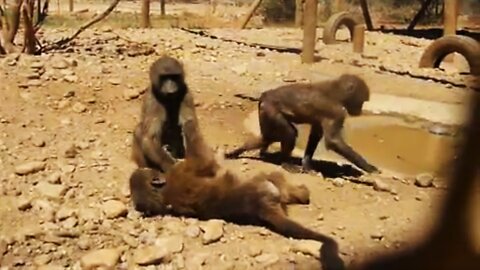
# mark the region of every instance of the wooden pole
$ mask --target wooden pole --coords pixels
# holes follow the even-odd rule
[[[304,0],[296,0],[295,3],[295,26],[300,27],[302,26],[303,22],[303,6]]]
[[[302,52],[301,57],[303,63],[314,63],[314,57],[316,38],[317,14],[317,0],[305,0],[304,18],[303,48]]]
[[[166,15],[165,6],[165,0],[160,0],[160,6],[161,16],[165,16]]]
[[[69,0],[69,12],[73,12],[74,10],[74,0]]]
[[[418,12],[415,16],[412,21],[409,25],[407,29],[409,31],[413,30],[414,28],[417,24],[424,16],[427,9],[431,4],[432,2],[432,0],[426,0],[422,5],[421,9]]]
[[[457,30],[458,5],[458,0],[445,0],[444,3],[444,36],[451,35],[455,35]],[[450,56],[445,57],[444,61],[451,62],[455,59],[453,55],[448,55]]]
[[[150,0],[142,0],[141,15],[141,26],[142,28],[146,28],[150,27]]]
[[[249,10],[242,21],[240,25],[240,29],[244,29],[253,15],[255,11],[260,5],[262,0],[255,0],[255,2],[251,5]]]
[[[366,26],[369,31],[372,31],[373,29],[373,25],[369,11],[368,4],[367,0],[360,0],[361,7],[362,11]]]
[[[364,42],[365,26],[361,24],[360,25],[356,25],[354,28],[353,39],[353,51],[356,53],[363,53],[364,49]]]

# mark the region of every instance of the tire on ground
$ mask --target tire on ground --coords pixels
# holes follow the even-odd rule
[[[351,13],[347,12],[341,12],[333,15],[328,19],[323,29],[323,40],[324,44],[333,44],[337,43],[335,36],[336,36],[336,33],[340,26],[345,25],[349,30],[350,36],[353,41],[354,27],[360,23]]]
[[[480,75],[480,43],[474,39],[466,36],[456,35],[448,35],[440,38],[432,42],[425,50],[420,60],[419,68],[438,68],[443,60],[448,54],[456,52],[464,56],[469,64],[471,74],[476,75]]]

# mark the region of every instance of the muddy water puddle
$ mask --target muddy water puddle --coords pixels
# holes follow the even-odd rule
[[[433,124],[417,121],[408,121],[396,116],[378,115],[364,115],[366,116],[354,117],[349,118],[345,124],[344,135],[347,142],[358,152],[373,164],[381,168],[401,173],[414,175],[419,173],[428,172],[441,176],[449,172],[446,169],[455,152],[456,140],[452,135],[445,134],[439,135],[428,131]],[[299,129],[298,147],[302,150],[305,148],[309,130],[308,126],[301,125]],[[337,160],[340,158],[336,154],[326,150],[322,145],[323,151],[319,149],[316,153],[315,158],[325,159],[327,157]],[[436,131],[444,131],[443,127],[436,126]]]

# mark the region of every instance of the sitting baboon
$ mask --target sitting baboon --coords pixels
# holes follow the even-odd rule
[[[259,99],[258,108],[261,136],[249,140],[240,147],[227,153],[226,157],[232,158],[237,157],[245,151],[260,149],[260,155],[264,154],[272,143],[281,142],[281,159],[285,166],[295,146],[298,131],[294,124],[311,124],[310,133],[302,162],[302,166],[305,171],[311,170],[311,163],[313,155],[321,138],[325,135],[326,147],[341,155],[360,168],[367,172],[378,172],[377,168],[369,163],[359,154],[352,149],[344,140],[341,133],[346,115],[356,116],[361,115],[364,102],[369,100],[370,91],[365,81],[356,75],[344,74],[338,78],[314,83],[297,83],[282,86],[262,93]]]
[[[185,121],[190,120],[197,121],[193,97],[189,91],[185,79],[185,73],[182,64],[174,58],[167,56],[162,56],[151,65],[149,73],[150,77],[150,85],[147,90],[143,102],[141,116],[141,120],[136,127],[134,131],[133,146],[132,157],[138,167],[149,167],[164,172],[168,171],[176,161],[177,158],[183,158],[185,154],[184,141],[183,137],[191,135],[183,130],[182,126]]]

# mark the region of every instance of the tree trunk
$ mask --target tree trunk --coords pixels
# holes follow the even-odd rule
[[[141,26],[142,28],[146,28],[150,27],[150,0],[142,0],[141,15]]]
[[[316,38],[317,14],[317,0],[306,0],[305,3],[304,26],[303,42],[303,48],[301,56],[303,63],[314,63],[314,57]]]
[[[371,31],[373,30],[373,26],[371,18],[369,11],[368,4],[367,0],[360,0],[361,7],[366,26],[369,31]]]
[[[74,10],[74,0],[69,0],[69,12],[73,12]]]
[[[161,16],[165,16],[166,15],[165,6],[165,0],[160,0],[160,6]]]
[[[240,29],[244,29],[253,15],[256,10],[259,6],[261,4],[262,0],[255,0],[255,1],[250,7],[249,11],[248,11],[240,25]]]
[[[35,54],[36,50],[36,39],[34,31],[32,19],[30,14],[33,13],[32,6],[30,5],[25,5],[23,9],[22,8],[22,12],[24,31],[24,48],[26,53],[29,54]]]
[[[301,27],[303,23],[303,19],[304,13],[303,6],[304,0],[296,0],[295,3],[296,4],[295,9],[295,24],[297,27]]]

